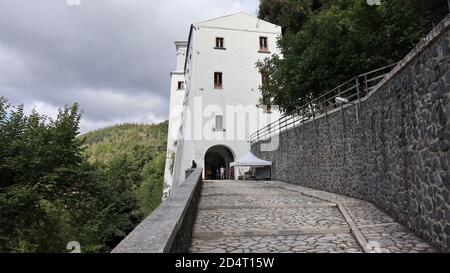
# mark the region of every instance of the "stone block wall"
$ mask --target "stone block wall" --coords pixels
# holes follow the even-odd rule
[[[252,144],[252,151],[261,158],[273,161],[273,179],[279,180],[345,195],[370,201],[432,243],[445,251],[450,251],[450,174],[449,169],[450,149],[450,17],[448,17],[439,25],[359,104],[359,124],[356,118],[356,105],[350,105],[285,132],[280,135],[280,144],[277,150],[270,152],[261,151],[261,143]]]

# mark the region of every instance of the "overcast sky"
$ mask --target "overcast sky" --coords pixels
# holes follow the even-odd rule
[[[117,123],[128,122],[159,122],[168,118],[169,98],[169,74],[176,66],[175,50],[173,40],[187,40],[190,23],[196,22],[241,11],[256,15],[259,0],[82,0],[79,6],[67,5],[78,0],[0,0],[0,96],[5,96],[14,105],[23,103],[29,112],[33,106],[42,114],[54,116],[59,106],[78,102],[83,110],[81,131],[85,132]]]

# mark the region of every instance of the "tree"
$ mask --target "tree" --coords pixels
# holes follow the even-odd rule
[[[283,34],[293,33],[297,33],[314,13],[318,11],[323,7],[329,4],[330,0],[261,0],[260,3],[258,17],[266,21],[282,26],[283,30]]]
[[[97,179],[103,189],[100,202],[101,206],[99,209],[100,212],[98,221],[99,225],[98,229],[101,231],[101,239],[105,246],[111,249],[117,245],[128,233],[132,231],[137,224],[142,220],[143,216],[139,206],[137,197],[134,193],[135,184],[134,175],[130,170],[130,164],[129,159],[125,153],[114,158],[105,170],[101,173]]]
[[[84,167],[82,155],[81,142],[76,139],[80,117],[77,104],[60,109],[57,118],[53,120],[38,114],[34,109],[28,117],[24,113],[23,106],[11,107],[3,96],[0,100],[0,252],[61,252],[65,247],[68,234],[72,233],[74,214],[92,191],[92,184]]]
[[[137,190],[138,195],[140,200],[141,208],[145,216],[149,215],[153,210],[157,208],[159,204],[162,197],[164,175],[164,171],[166,156],[166,152],[160,152],[152,161],[145,165],[142,171],[142,183]]]
[[[285,36],[278,42],[283,58],[276,55],[257,64],[258,68],[269,78],[268,83],[261,87],[263,97],[271,97],[272,104],[279,105],[284,112],[291,112],[311,99],[359,74],[400,60],[407,54],[428,30],[429,21],[425,22],[418,15],[417,11],[408,0],[397,0],[383,1],[381,6],[370,6],[364,1],[338,0],[309,19],[299,32]]]
[[[77,104],[61,108],[56,118],[52,119],[40,115],[35,111],[25,116],[22,104],[13,108],[4,97],[0,97],[0,252],[64,252],[68,241],[79,241],[84,252],[108,252],[134,228],[143,218],[138,197],[135,191],[140,185],[142,179],[141,172],[149,157],[148,153],[137,153],[136,158],[123,154],[116,156],[107,164],[101,167],[95,164],[89,164],[84,154],[84,138],[78,138],[80,115]],[[159,174],[156,168],[151,171]]]

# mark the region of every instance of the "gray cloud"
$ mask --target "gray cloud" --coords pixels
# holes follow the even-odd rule
[[[49,115],[54,115],[58,106],[79,102],[83,111],[82,132],[121,122],[157,122],[167,118],[169,101],[169,72],[175,68],[175,58],[173,41],[187,39],[190,24],[196,22],[239,11],[255,14],[259,0],[191,0],[187,1],[165,0],[158,1],[140,0],[81,0],[81,6],[68,6],[65,0],[0,0],[0,95],[5,95],[13,104],[24,103],[30,110],[33,104],[40,111]]]

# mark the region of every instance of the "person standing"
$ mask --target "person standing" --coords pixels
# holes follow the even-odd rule
[[[221,180],[225,180],[225,172],[226,170],[222,165],[220,169],[220,174]]]
[[[220,180],[220,170],[218,169],[217,168],[216,173],[215,180]]]

